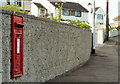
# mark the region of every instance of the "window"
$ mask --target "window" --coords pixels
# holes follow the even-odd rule
[[[103,20],[103,15],[102,14],[98,14],[97,17],[98,18],[96,19]]]
[[[70,15],[70,14],[69,10],[64,9],[63,11],[63,15],[68,15],[66,16]]]
[[[40,10],[43,15],[45,13],[45,9],[42,9]]]
[[[7,0],[8,5],[10,5],[10,0]]]
[[[8,5],[17,5],[21,6],[21,0],[7,0]]]
[[[40,9],[38,9],[38,15],[40,15]]]
[[[75,16],[77,17],[81,17],[82,15],[80,11],[75,11]]]
[[[17,5],[17,0],[10,0],[10,5]]]
[[[73,10],[71,10],[71,16],[75,16],[75,11]]]
[[[43,17],[43,15],[47,10],[43,8],[39,8],[38,11],[38,15],[39,17]]]
[[[72,16],[81,17],[82,15],[83,14],[79,11],[71,10],[63,9],[63,14],[62,12],[63,15]]]
[[[53,17],[53,13],[50,13],[50,16]]]
[[[17,0],[17,6],[18,4],[21,8],[21,0]]]

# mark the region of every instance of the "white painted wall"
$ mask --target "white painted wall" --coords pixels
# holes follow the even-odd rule
[[[34,3],[39,3],[43,5],[47,10],[48,13],[50,13],[48,14],[53,13],[53,16],[55,16],[55,7],[47,0],[32,0],[31,5],[32,3],[31,8],[31,14],[37,16],[38,16],[38,7],[33,3],[36,2]]]
[[[97,24],[95,25],[96,31],[96,35],[97,33],[96,38],[96,46],[97,48],[98,44],[103,44],[105,37],[105,25],[104,24],[100,25],[102,24]]]
[[[0,0],[0,6],[4,6],[7,1],[8,0]]]
[[[95,46],[98,47],[100,45],[98,44],[103,44],[105,39],[105,37],[104,28],[100,27],[101,28],[96,28],[96,33]]]
[[[104,30],[102,29],[98,29],[97,34],[98,32],[98,37],[97,41],[98,39],[98,44],[103,44],[105,38],[103,37],[105,37],[104,34]]]
[[[95,47],[98,47],[98,32],[96,30],[95,35]]]
[[[31,1],[29,1],[21,0],[21,9],[26,10],[30,10],[31,12]]]
[[[31,14],[37,16],[38,16],[38,8],[32,1],[31,3]]]
[[[110,31],[109,32],[109,37],[113,37],[118,35],[118,30],[114,29]]]

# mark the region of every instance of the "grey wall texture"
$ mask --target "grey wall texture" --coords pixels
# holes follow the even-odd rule
[[[2,53],[2,69],[3,71],[1,72],[0,70],[0,73],[2,73],[2,79],[3,82],[44,82],[50,79],[54,78],[59,75],[63,74],[68,71],[74,68],[79,65],[81,65],[88,61],[90,57],[91,47],[91,32],[88,30],[77,27],[70,25],[55,22],[45,19],[27,15],[16,13],[24,17],[24,69],[24,75],[20,77],[15,78],[11,78],[11,74],[10,76],[11,70],[11,61],[10,63],[11,55],[11,16],[12,12],[10,11],[8,11],[2,10],[2,26],[0,26],[0,31],[2,30],[2,39],[0,37],[0,41],[2,41],[1,46],[2,44],[2,48],[0,47],[2,50],[1,55]]]
[[[2,13],[0,13],[0,84],[2,83]]]

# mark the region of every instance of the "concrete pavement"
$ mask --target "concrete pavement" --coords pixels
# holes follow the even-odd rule
[[[96,49],[96,54],[92,55],[91,54],[91,59],[83,66],[76,69],[76,70],[69,73],[64,74],[66,75],[59,76],[54,79],[47,81],[50,82],[118,82],[118,36],[116,37],[110,38],[110,40],[109,41],[104,43],[105,44],[98,46],[100,47]]]

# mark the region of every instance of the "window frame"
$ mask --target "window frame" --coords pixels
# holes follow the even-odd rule
[[[75,17],[82,17],[82,12],[80,11],[75,11],[76,14],[77,12],[77,16],[75,13]],[[81,14],[78,15],[79,12]]]
[[[70,10],[66,9],[63,9],[63,15],[68,16],[70,16]],[[65,14],[65,11],[69,12],[67,13],[69,14]]]
[[[82,17],[82,12],[80,11],[78,11],[67,9],[63,9],[62,11],[62,15],[69,16]],[[68,11],[68,14],[65,14],[65,11]],[[79,12],[81,14],[78,15]],[[76,14],[77,11],[77,15]]]
[[[22,5],[21,0],[17,0],[17,6],[18,4],[21,8]]]
[[[19,5],[21,8],[22,4],[21,6],[21,0],[16,0],[10,1],[12,0],[7,0],[8,5],[13,5],[11,4],[15,5]]]
[[[46,13],[47,9],[43,8],[38,8],[38,16],[43,14]],[[41,13],[41,10],[44,10],[44,13]]]
[[[71,10],[71,16],[75,16],[75,10]]]
[[[99,20],[103,20],[103,14],[97,14],[97,19]]]

